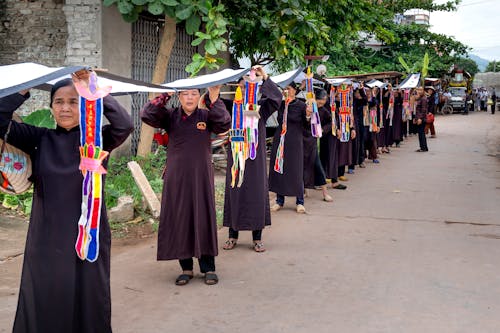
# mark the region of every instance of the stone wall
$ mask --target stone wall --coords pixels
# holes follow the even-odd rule
[[[41,0],[37,1],[29,0],[0,0],[0,64],[10,64],[18,62],[28,62],[30,61],[42,63],[49,66],[60,66],[64,61],[66,54],[66,41],[68,32],[67,29],[66,18],[62,9],[63,5],[61,0]]]

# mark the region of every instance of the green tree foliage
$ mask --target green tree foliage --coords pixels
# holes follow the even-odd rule
[[[326,9],[325,2],[301,0],[250,1],[246,0],[225,0],[226,14],[230,22],[229,29],[230,50],[235,58],[247,57],[251,59],[252,65],[257,64],[265,65],[274,62],[279,67],[290,67],[297,63],[303,62],[305,54],[318,54],[326,50],[329,40],[329,28],[326,21]]]
[[[184,24],[187,33],[197,37],[193,42],[193,46],[197,46],[203,43],[204,55],[198,53],[194,55],[192,61],[185,69],[193,75],[199,72],[203,68],[214,69],[224,62],[223,59],[216,56],[221,52],[227,50],[227,40],[225,36],[227,32],[227,21],[224,15],[225,7],[221,4],[215,4],[215,1],[209,0],[103,0],[104,6],[110,6],[116,4],[119,11],[126,22],[135,22],[143,11],[159,16],[168,16],[175,19],[178,24]]]
[[[485,72],[500,72],[500,63],[495,60],[494,61],[490,61],[487,66],[485,70]]]
[[[473,60],[469,58],[459,58],[459,59],[455,61],[455,66],[456,64],[459,69],[462,69],[466,71],[473,76],[480,71],[479,70],[477,63]]]
[[[407,68],[398,60],[402,57],[410,69],[422,68],[424,56],[428,53],[428,77],[442,77],[456,61],[466,55],[469,50],[467,46],[452,38],[444,35],[431,32],[428,25],[414,24],[398,24],[394,22],[395,15],[404,12],[409,9],[442,10],[454,10],[459,1],[450,1],[439,6],[428,0],[393,0],[391,1],[377,1],[383,8],[373,14],[377,17],[371,18],[380,22],[379,26],[366,26],[362,30],[383,43],[377,51],[366,46],[368,38],[362,39],[358,33],[351,35],[348,42],[334,44],[329,51],[331,62],[328,67],[330,69],[329,74],[339,75],[364,72],[391,71],[409,72]],[[366,16],[364,20],[369,20]]]

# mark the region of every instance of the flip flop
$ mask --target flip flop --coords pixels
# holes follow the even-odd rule
[[[214,273],[206,273],[205,276],[205,284],[209,285],[213,285],[217,284],[219,280],[217,275]]]
[[[193,275],[186,274],[182,274],[178,276],[175,282],[176,285],[181,286],[188,284],[189,282],[193,277]]]

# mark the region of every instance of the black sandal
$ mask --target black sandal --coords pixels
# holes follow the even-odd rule
[[[205,276],[205,284],[209,285],[213,285],[217,284],[219,280],[217,275],[214,273],[206,273]]]
[[[182,274],[178,276],[175,282],[176,285],[181,286],[188,284],[189,282],[193,277],[193,275],[186,274]]]

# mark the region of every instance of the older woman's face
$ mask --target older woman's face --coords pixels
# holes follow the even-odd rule
[[[67,130],[69,130],[79,125],[79,96],[74,86],[70,85],[59,88],[54,94],[53,101],[51,106],[53,115],[58,126],[59,126]]]
[[[189,114],[195,111],[198,106],[198,105],[200,98],[200,94],[198,90],[196,89],[190,89],[192,90],[181,91],[179,94],[179,100],[182,107],[185,112]]]

